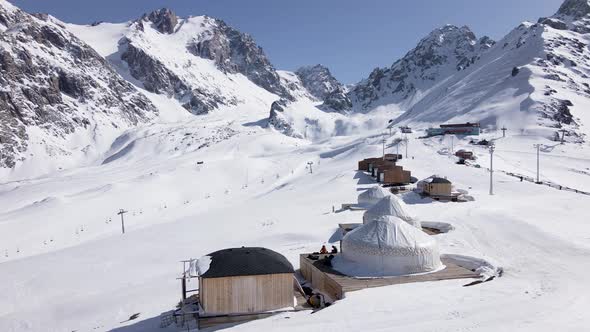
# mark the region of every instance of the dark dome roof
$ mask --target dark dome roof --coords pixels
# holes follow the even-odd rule
[[[448,184],[452,183],[448,180],[444,178],[436,177],[432,179],[431,183],[450,183]]]
[[[269,249],[254,247],[243,247],[239,248],[226,249],[214,252],[208,255],[212,258],[209,268],[201,277],[206,278],[212,278],[236,276],[262,275],[288,273],[294,273],[293,265],[282,255]]]

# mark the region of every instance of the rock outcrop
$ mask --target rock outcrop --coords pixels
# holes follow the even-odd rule
[[[294,129],[291,123],[288,122],[284,116],[285,108],[288,105],[289,101],[285,99],[281,99],[272,103],[270,113],[268,120],[268,127],[276,130],[287,136],[298,138],[303,138],[303,136]]]
[[[299,78],[302,84],[312,96],[319,100],[325,102],[319,107],[326,111],[346,112],[351,109],[352,104],[348,96],[347,96],[345,87],[333,76],[327,67],[318,64],[314,66],[308,66],[299,68],[295,73]]]
[[[262,48],[258,46],[250,35],[241,32],[227,25],[224,21],[215,19],[209,19],[213,21],[210,29],[202,33],[197,40],[187,46],[192,54],[214,61],[218,68],[227,73],[240,73],[247,77],[257,85],[286,99],[293,99],[287,90],[281,85],[279,76],[275,69],[266,56]]]
[[[161,9],[144,15],[142,18],[143,21],[148,21],[152,22],[155,28],[160,32],[166,34],[173,34],[178,23],[178,18],[174,12],[166,8]]]

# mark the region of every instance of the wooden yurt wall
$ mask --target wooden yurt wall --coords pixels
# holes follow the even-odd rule
[[[293,274],[280,274],[211,278],[202,278],[200,285],[200,295],[201,303],[206,314],[211,315],[239,314],[244,313],[256,313],[290,307],[294,306]]]

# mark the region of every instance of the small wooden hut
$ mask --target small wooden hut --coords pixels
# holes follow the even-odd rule
[[[376,177],[379,169],[384,168],[391,167],[395,166],[395,162],[390,161],[381,159],[378,160],[370,163],[369,166],[369,173],[370,171],[372,177]]]
[[[475,157],[473,152],[472,151],[462,150],[458,150],[457,152],[456,150],[455,156],[465,160],[475,160]]]
[[[387,169],[382,172],[379,177],[379,181],[389,185],[403,185],[411,183],[411,172],[403,169],[401,166],[397,166],[391,169]]]
[[[199,291],[200,303],[205,316],[252,314],[262,313],[281,309],[294,307],[294,269],[290,262],[282,255],[269,249],[241,247],[243,248],[225,249],[209,254],[210,264],[207,270],[199,276]]]
[[[444,178],[438,177],[434,177],[425,183],[423,189],[424,193],[431,196],[444,197],[452,197],[452,183],[448,180]]]
[[[384,171],[393,169],[401,166],[395,166],[397,165],[393,162],[385,161],[387,162],[380,163],[373,168],[372,174],[376,179],[378,182],[380,178],[380,176]]]

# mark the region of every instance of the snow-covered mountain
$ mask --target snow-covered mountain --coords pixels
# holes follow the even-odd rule
[[[436,30],[420,42],[418,46],[390,68],[376,70],[365,80],[356,86],[350,94],[356,110],[366,112],[382,106],[404,113],[395,119],[394,124],[411,124],[421,126],[428,126],[447,121],[479,121],[485,126],[505,126],[515,130],[528,130],[538,135],[557,138],[558,130],[565,129],[568,141],[581,142],[589,134],[590,116],[587,111],[590,89],[588,84],[590,51],[588,45],[590,28],[590,6],[588,0],[566,0],[553,17],[539,19],[538,23],[524,22],[497,43],[486,37],[477,40],[470,29],[447,26]]]
[[[184,18],[179,17],[169,9],[162,9],[143,15],[140,19],[120,24],[104,23],[86,26],[69,25],[70,30],[93,46],[115,66],[123,75],[127,75],[141,88],[157,94],[165,94],[178,100],[186,109],[195,114],[207,113],[220,108],[229,108],[262,100],[264,104],[270,104],[272,100],[280,98],[293,99],[287,88],[281,84],[281,79],[261,48],[254,42],[251,36],[237,31],[220,20],[205,16],[199,16]]]
[[[112,133],[149,120],[157,114],[157,110],[151,102],[111,68],[107,61],[85,43],[66,30],[62,23],[46,15],[31,16],[3,0],[0,0],[0,168],[13,168],[17,163],[36,158],[40,161],[70,154],[73,159],[86,157],[93,154],[101,144],[109,144],[113,137]],[[38,169],[43,169],[43,165],[29,165]]]
[[[427,123],[447,121],[479,121],[488,126],[508,126],[517,130],[541,128],[540,135],[557,137],[557,129],[565,129],[569,140],[580,141],[589,133],[590,115],[587,111],[590,88],[588,78],[590,74],[588,41],[590,37],[583,27],[588,27],[588,0],[566,1],[555,16],[541,19],[536,24],[525,22],[511,32],[485,53],[475,65],[465,71],[457,73],[431,90],[397,119],[396,123],[420,122]]]
[[[432,32],[418,43],[417,47],[410,51],[401,59],[397,61],[389,68],[375,68],[368,78],[356,85],[350,93],[350,97],[354,104],[355,110],[365,112],[380,106],[393,104],[403,110],[407,109],[422,98],[429,90],[445,79],[468,68],[478,61],[482,53],[495,44],[488,36],[477,39],[474,33],[467,27],[459,27],[451,25],[447,25]]]

